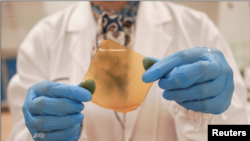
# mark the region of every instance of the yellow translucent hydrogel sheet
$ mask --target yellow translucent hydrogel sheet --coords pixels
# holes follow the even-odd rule
[[[120,45],[113,41],[109,40],[105,40],[99,45],[97,50],[92,60],[89,68],[84,80],[91,79],[95,81],[96,85],[96,89],[93,95],[92,102],[104,108],[110,109],[122,113],[128,112],[132,111],[136,109],[141,105],[145,98],[152,84],[153,83],[144,83],[142,80],[142,76],[145,71],[143,67],[143,62],[144,56],[141,55],[132,50]]]

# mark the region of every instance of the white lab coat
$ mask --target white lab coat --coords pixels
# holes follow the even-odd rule
[[[133,50],[145,56],[153,57],[161,59],[179,51],[199,46],[217,48],[223,52],[234,73],[235,88],[231,104],[228,110],[219,115],[206,114],[192,111],[188,111],[172,101],[165,100],[162,96],[163,90],[159,88],[157,82],[154,83],[142,105],[137,109],[128,113],[118,115],[124,123],[125,129],[123,130],[113,111],[102,108],[90,102],[85,103],[85,109],[81,112],[85,115],[83,129],[79,140],[84,141],[177,141],[175,140],[184,141],[191,140],[200,141],[207,140],[207,124],[247,124],[246,97],[246,90],[230,49],[218,30],[205,14],[186,7],[167,2],[141,2],[138,10],[135,35],[135,41]],[[11,80],[8,90],[8,98],[11,112],[14,122],[14,126],[8,141],[31,141],[32,138],[25,124],[22,108],[28,88],[32,85],[42,80],[55,81],[68,84],[75,85],[79,84],[85,76],[91,61],[91,56],[92,48],[95,43],[96,31],[96,25],[92,14],[91,7],[89,2],[78,2],[65,9],[41,20],[32,30],[25,39],[20,48],[18,54],[17,69],[18,73]]]

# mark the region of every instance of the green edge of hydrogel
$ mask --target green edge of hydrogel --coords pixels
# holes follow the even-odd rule
[[[79,86],[88,90],[92,93],[93,96],[96,86],[96,85],[94,81],[95,80],[90,79],[86,79],[88,80],[83,80],[85,81],[81,82]]]
[[[146,70],[152,66],[155,62],[145,57],[143,60],[143,66],[145,70]]]

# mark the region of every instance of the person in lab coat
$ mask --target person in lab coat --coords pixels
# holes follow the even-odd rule
[[[12,78],[8,88],[8,97],[10,109],[14,122],[14,126],[8,140],[13,141],[50,140],[111,141],[181,141],[194,140],[198,141],[207,140],[207,124],[247,124],[246,99],[246,90],[230,49],[216,27],[205,14],[186,7],[168,2],[140,2],[134,14],[130,12],[132,22],[127,24],[132,26],[123,25],[124,31],[120,31],[121,27],[109,26],[119,33],[104,34],[103,24],[107,24],[104,18],[103,9],[94,5],[100,5],[107,9],[121,10],[128,2],[92,2],[77,2],[63,10],[43,19],[33,28],[19,48],[17,63],[17,74]],[[142,76],[143,82],[159,82],[153,84],[142,105],[134,111],[122,114],[98,106],[90,102],[92,95],[88,90],[78,86],[86,74],[95,50],[100,41],[113,38],[117,42],[126,46],[143,55],[148,57],[147,59],[155,62]],[[129,40],[124,41],[124,37],[128,36]],[[124,35],[122,36],[110,36],[112,35]]]

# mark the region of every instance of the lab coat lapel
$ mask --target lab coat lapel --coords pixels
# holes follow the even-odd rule
[[[157,58],[162,59],[166,53],[171,42],[172,38],[168,34],[163,32],[163,26],[167,23],[171,21],[171,17],[166,7],[160,2],[140,2],[140,5],[138,11],[136,25],[135,38],[135,42],[133,50],[143,55],[144,56]],[[150,127],[152,132],[157,132],[157,125],[155,124],[158,120],[159,108],[159,100],[160,96],[154,93],[153,92],[154,96],[146,96],[151,98],[150,102],[144,103],[137,109],[133,111],[126,114],[126,136],[125,141],[129,141],[132,135],[133,130],[136,123],[137,118],[140,112],[140,108],[146,107],[149,105],[142,106],[145,104],[150,104],[151,109],[148,111],[152,117],[150,122],[146,123],[144,126]],[[149,133],[152,135],[152,139],[157,137],[153,135],[158,135],[155,133]]]
[[[96,24],[94,20],[93,14],[92,14],[90,2],[80,2],[76,4],[76,7],[74,11],[72,11],[71,17],[70,17],[67,29],[67,38],[71,38],[72,42],[72,43],[69,48],[69,51],[72,57],[76,63],[82,69],[78,69],[79,67],[74,68],[74,74],[72,74],[72,83],[80,83],[87,71],[91,61],[91,56],[93,47],[95,44],[96,28]]]
[[[161,3],[163,2],[141,2],[138,11],[137,22],[136,26],[135,39],[134,50],[139,53],[147,57],[154,57],[159,59],[163,59],[162,58],[167,51],[168,48],[173,38],[163,31],[165,25],[172,20],[168,10],[166,6]]]

